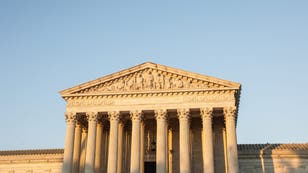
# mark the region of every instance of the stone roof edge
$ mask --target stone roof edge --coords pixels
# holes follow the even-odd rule
[[[103,81],[109,80],[126,75],[126,74],[141,70],[147,68],[156,68],[162,70],[169,71],[175,73],[181,73],[181,75],[186,75],[205,80],[211,80],[220,84],[228,85],[238,89],[240,89],[241,85],[240,83],[235,82],[210,76],[205,75],[192,72],[176,68],[158,64],[150,62],[147,62],[140,64],[111,74],[92,80],[64,90],[60,91],[61,96],[70,94],[71,92],[75,92],[76,90],[80,90],[85,88],[94,86]]]
[[[294,153],[299,152],[303,154],[308,154],[308,143],[266,143],[264,144],[238,144],[238,150],[239,154],[244,153],[249,153],[270,154],[279,153],[283,152],[286,153],[293,154],[288,152],[292,152]]]
[[[0,149],[0,157],[2,156],[6,156],[23,155],[50,155],[50,154],[54,155],[61,154],[61,156],[64,152],[64,149],[30,149],[28,150],[5,150],[1,151]]]
[[[62,96],[63,98],[68,97],[79,97],[96,96],[103,96],[101,97],[108,96],[118,96],[137,95],[142,95],[165,94],[184,93],[198,93],[202,92],[204,93],[209,92],[207,93],[214,92],[221,92],[234,91],[238,91],[241,89],[237,88],[220,88],[218,89],[197,89],[191,90],[187,89],[177,90],[170,90],[162,91],[158,90],[148,91],[136,91],[119,93],[115,92],[106,93],[88,94],[63,94]],[[239,96],[239,93],[238,94]]]

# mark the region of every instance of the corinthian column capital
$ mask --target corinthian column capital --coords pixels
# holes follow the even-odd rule
[[[118,111],[110,111],[112,112],[108,112],[108,117],[110,121],[119,121],[120,117],[120,112]]]
[[[75,123],[77,118],[76,113],[74,112],[66,112],[65,115],[65,119],[66,123]]]
[[[236,117],[236,107],[234,106],[230,106],[232,107],[224,107],[223,112],[224,110],[224,116],[226,120],[229,119],[233,119],[233,121]]]
[[[87,112],[86,115],[88,121],[91,122],[97,122],[97,113],[95,112]]]
[[[143,118],[143,112],[140,110],[133,110],[135,111],[131,111],[130,114],[131,120],[134,121],[134,120],[141,121]]]
[[[154,111],[156,120],[167,120],[167,111],[164,109],[158,109],[160,110],[156,110]]]
[[[183,108],[181,109],[177,109],[178,116],[179,120],[189,120],[190,118],[190,113],[189,109]]]
[[[212,119],[213,115],[212,116],[213,110],[213,108],[211,107],[204,107],[206,108],[202,108],[201,107],[200,112],[202,119]]]

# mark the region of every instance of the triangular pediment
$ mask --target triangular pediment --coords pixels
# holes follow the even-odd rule
[[[166,66],[148,62],[139,65],[101,78],[61,91],[60,93],[62,96],[79,95],[94,95],[116,93],[134,93],[139,92],[182,91],[209,90],[236,89],[240,89],[240,84],[208,76],[198,74]]]

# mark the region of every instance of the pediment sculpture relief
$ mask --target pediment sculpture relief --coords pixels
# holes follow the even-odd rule
[[[226,86],[214,83],[180,75],[162,71],[154,69],[146,69],[115,79],[97,85],[86,89],[81,90],[75,93],[92,93],[115,92],[121,92],[138,91],[161,90],[165,90],[196,89],[219,88],[225,88]]]

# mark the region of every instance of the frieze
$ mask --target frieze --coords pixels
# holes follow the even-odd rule
[[[196,95],[198,94],[193,95],[193,94],[189,95],[181,94],[183,95],[163,96],[165,95],[158,96],[160,95],[155,96],[147,97],[149,96],[133,97],[105,98],[106,97],[96,98],[87,97],[81,98],[83,97],[71,99],[70,98],[67,102],[67,107],[86,107],[109,106],[132,105],[144,105],[153,104],[151,105],[159,104],[178,103],[176,104],[189,103],[206,103],[229,102],[234,102],[235,100],[234,94],[226,93],[222,93],[220,94],[208,94]]]
[[[107,99],[109,100],[105,99],[83,99],[79,100],[75,99],[77,100],[70,100],[67,102],[67,106],[69,107],[73,107],[88,106],[96,106],[111,105],[115,105],[115,101],[113,100]]]
[[[229,94],[212,94],[214,95],[198,96],[189,96],[183,97],[183,102],[191,103],[208,102],[216,102],[227,101],[231,101],[235,100],[234,96]]]

